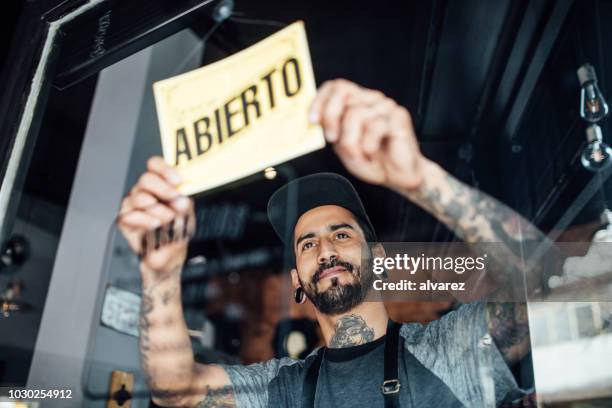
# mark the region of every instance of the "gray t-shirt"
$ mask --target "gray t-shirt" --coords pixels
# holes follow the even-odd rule
[[[415,323],[403,324],[400,331],[400,348],[399,375],[401,384],[400,395],[400,407],[442,407],[446,406],[487,407],[518,397],[522,394],[502,356],[488,334],[485,303],[476,302],[464,305],[440,319],[425,325]],[[368,344],[342,349],[327,349],[320,370],[316,388],[315,407],[382,407],[384,402],[380,389],[383,379],[384,337]],[[238,407],[301,407],[302,389],[307,369],[314,359],[316,351],[303,360],[296,360],[288,358],[276,359],[246,366],[223,365],[231,380]]]

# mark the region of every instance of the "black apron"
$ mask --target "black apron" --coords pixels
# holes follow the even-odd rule
[[[408,384],[401,384],[399,379],[398,364],[400,357],[399,339],[399,331],[402,325],[389,320],[386,335],[384,357],[384,380],[380,387],[380,392],[384,395],[384,408],[400,408],[399,392],[404,386],[410,396],[412,408],[427,407],[428,395],[434,395],[439,407],[460,408],[464,407],[447,385],[419,362],[405,347],[403,351],[406,360]],[[324,353],[323,348],[318,351],[312,364],[308,367],[302,392],[302,408],[314,408],[317,380]]]

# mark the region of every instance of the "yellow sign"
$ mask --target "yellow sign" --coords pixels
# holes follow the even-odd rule
[[[304,26],[301,21],[292,24],[262,41],[225,59],[181,75],[157,82],[153,85],[165,160],[179,171],[183,179],[180,189],[183,194],[190,195],[231,182],[323,147],[325,143],[320,126],[308,123],[308,109],[315,96],[316,89]]]

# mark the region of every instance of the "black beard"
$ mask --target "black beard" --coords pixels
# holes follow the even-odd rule
[[[309,285],[305,285],[301,282],[307,296],[313,304],[321,313],[329,315],[335,315],[345,313],[353,308],[364,300],[372,283],[372,276],[371,272],[366,276],[362,276],[360,267],[355,268],[352,264],[334,258],[330,263],[322,264],[314,275]],[[347,284],[340,284],[338,277],[331,278],[331,284],[329,288],[323,292],[319,292],[317,285],[321,273],[326,269],[335,267],[340,266],[346,269],[353,277],[355,281]]]

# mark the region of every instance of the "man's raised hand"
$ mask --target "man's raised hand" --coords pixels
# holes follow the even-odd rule
[[[410,114],[406,109],[399,105],[379,91],[364,88],[346,80],[339,79],[325,82],[319,89],[310,111],[310,120],[323,126],[327,141],[332,144],[341,161],[352,174],[364,181],[399,190],[410,190],[418,188],[421,184],[425,159],[420,152]]]
[[[181,267],[186,258],[188,242],[195,230],[195,221],[193,200],[180,194],[177,188],[181,180],[177,172],[171,167],[159,156],[154,156],[147,161],[147,169],[123,200],[117,219],[118,226],[131,247],[141,258],[141,270],[147,279],[155,280],[164,274]]]

